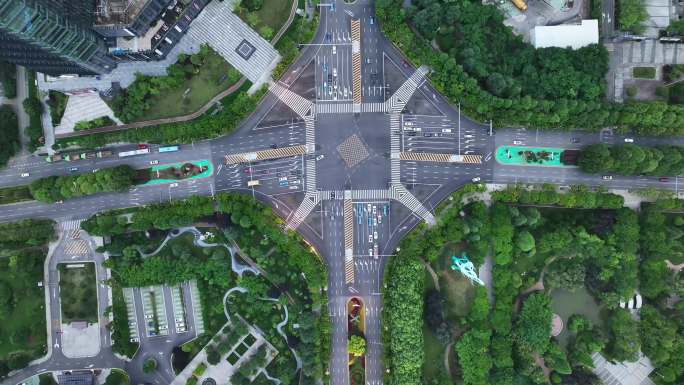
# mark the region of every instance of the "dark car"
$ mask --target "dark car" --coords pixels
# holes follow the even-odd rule
[[[661,182],[668,182],[669,180],[669,178],[667,177],[660,177],[659,180]]]
[[[277,144],[274,143],[273,145],[272,143],[270,147],[273,149],[277,149],[278,148]]]
[[[245,173],[249,173],[251,172],[250,168],[244,168],[243,171]]]
[[[575,137],[572,138],[572,143],[580,143],[580,139]]]

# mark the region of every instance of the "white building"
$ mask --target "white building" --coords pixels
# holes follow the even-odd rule
[[[530,41],[536,48],[555,47],[565,48],[569,47],[576,49],[592,44],[595,44],[599,42],[598,20],[593,19],[591,20],[582,20],[580,24],[566,24],[551,26],[537,26],[530,32]]]

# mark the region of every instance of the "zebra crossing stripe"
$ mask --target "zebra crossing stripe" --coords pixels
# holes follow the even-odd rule
[[[350,284],[354,283],[354,265],[353,258],[348,258],[350,259],[345,259],[345,283]]]
[[[399,113],[402,111],[409,100],[423,81],[425,76],[429,71],[427,66],[423,65],[416,70],[397,90],[386,102],[386,109],[392,112]]]
[[[390,198],[397,200],[418,216],[422,217],[429,225],[434,225],[436,221],[433,215],[422,204],[416,197],[401,184],[392,184],[390,187]]]
[[[442,162],[463,163],[478,164],[482,162],[482,155],[467,155],[445,154],[431,153],[409,152],[400,152],[400,160],[429,162]]]
[[[245,163],[253,161],[259,161],[283,158],[294,156],[303,155],[307,153],[307,145],[299,145],[295,146],[292,146],[273,149],[262,150],[248,153],[225,155],[225,164],[230,164]]]
[[[361,41],[360,19],[351,19],[352,50],[352,74],[353,98],[354,104],[361,104],[362,102],[361,66],[361,51],[360,47]]]
[[[303,118],[307,117],[310,111],[312,111],[313,103],[299,95],[291,91],[279,83],[274,83],[270,86],[269,90],[273,93],[285,104],[290,108],[298,115]]]
[[[344,227],[345,249],[345,255],[350,257],[353,252],[353,220],[354,220],[352,199],[345,199],[343,212],[344,218]]]
[[[286,227],[287,229],[294,230],[300,225],[313,210],[319,202],[319,194],[316,192],[307,192],[303,200],[300,205],[290,217],[287,222]]]

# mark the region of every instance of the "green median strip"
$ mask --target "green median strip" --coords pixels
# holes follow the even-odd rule
[[[561,161],[562,154],[566,150],[562,148],[544,147],[505,146],[497,147],[496,154],[496,159],[498,163],[506,165],[533,166],[562,167],[569,167],[570,165],[563,164]]]
[[[0,188],[0,205],[16,203],[35,200],[32,196],[28,185],[23,185],[21,186],[15,186],[3,188]]]

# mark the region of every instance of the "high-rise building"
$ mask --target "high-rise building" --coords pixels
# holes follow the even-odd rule
[[[115,60],[108,56],[103,39],[92,30],[92,23],[94,16],[93,9],[87,5],[93,1],[85,0],[76,1],[62,0],[0,0],[0,59],[24,66],[37,71],[53,75],[66,74],[100,74],[110,72],[116,65]]]
[[[108,37],[125,37],[142,36],[148,31],[152,23],[157,20],[159,16],[174,0],[96,0],[94,28],[99,34]]]

